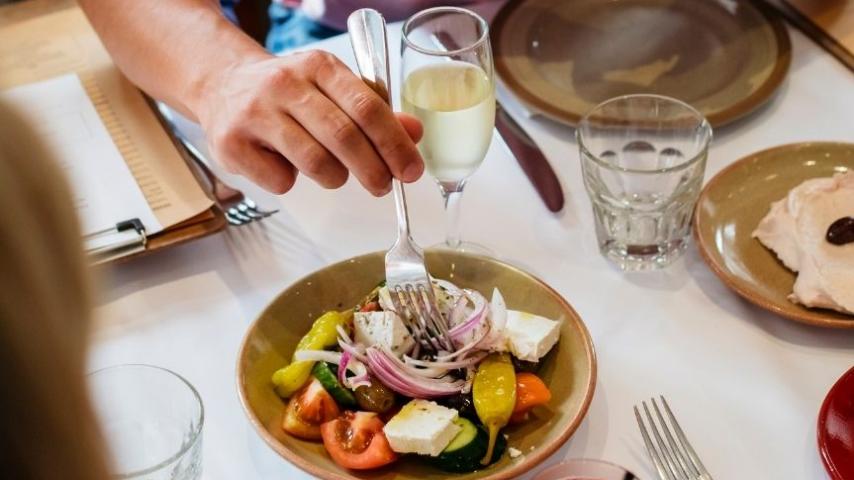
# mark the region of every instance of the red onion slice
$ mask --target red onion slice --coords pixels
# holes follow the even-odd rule
[[[464,322],[465,317],[464,316],[469,302],[467,296],[464,295],[459,298],[448,316],[448,325],[452,328]]]
[[[476,348],[482,348],[481,344],[489,335],[492,329],[488,328],[484,328],[482,334],[459,348],[454,352],[442,355],[436,356],[435,361],[442,362],[452,361],[457,358]]]
[[[487,303],[485,298],[478,292],[470,290],[465,290],[465,295],[471,299],[474,304],[474,309],[470,315],[461,323],[452,328],[449,333],[452,339],[459,343],[463,343],[466,335],[474,329],[482,325],[487,315]]]
[[[359,386],[366,384],[370,385],[370,377],[366,365],[354,358],[350,357],[345,366],[339,365],[338,375],[339,383],[345,387],[354,390]],[[347,372],[352,373],[352,377],[346,376]]]
[[[469,358],[461,360],[444,362],[415,359],[404,355],[404,363],[414,366],[428,368],[442,368],[449,370],[467,368],[480,362],[488,353],[486,352],[478,352],[477,354]]]
[[[368,365],[374,376],[384,384],[402,395],[414,398],[422,398],[427,399],[453,395],[460,392],[465,382],[458,380],[436,379],[424,378],[407,371],[406,365],[393,354],[377,347],[369,347],[367,351]]]
[[[346,387],[347,385],[347,381],[346,374],[348,365],[351,359],[351,354],[345,350],[341,355],[340,362],[338,366],[337,375],[339,384]]]
[[[365,386],[366,387],[370,387],[371,385],[370,375],[366,373],[362,376],[352,377],[350,380],[351,388],[354,390],[359,387]]]
[[[311,361],[316,362],[321,361],[336,364],[340,364],[343,355],[339,352],[335,352],[322,350],[299,350],[294,353],[294,360],[299,361]]]
[[[437,279],[433,278],[432,280],[433,284],[439,287],[444,289],[452,295],[456,296],[462,294],[461,289],[454,284],[449,281],[441,279]]]

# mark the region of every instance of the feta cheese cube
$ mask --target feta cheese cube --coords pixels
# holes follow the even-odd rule
[[[560,326],[559,322],[525,312],[508,310],[505,327],[505,333],[511,353],[518,359],[527,361],[536,362],[548,353],[558,340],[560,333]]]
[[[383,430],[393,451],[400,453],[413,453],[435,457],[439,455],[463,428],[455,423],[458,417],[458,411],[442,406],[432,401],[416,399],[409,402],[385,426]]]
[[[354,319],[355,341],[366,346],[376,345],[385,347],[395,354],[399,356],[414,346],[415,341],[401,320],[394,312],[383,311],[375,312],[355,312]]]

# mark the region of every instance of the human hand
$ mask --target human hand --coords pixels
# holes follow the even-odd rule
[[[243,175],[270,192],[284,194],[294,185],[298,170],[325,188],[337,188],[344,185],[350,171],[370,193],[378,196],[390,192],[392,175],[405,182],[413,182],[423,174],[424,165],[415,145],[422,133],[420,121],[406,114],[394,114],[388,105],[347,67],[331,54],[319,50],[279,57],[262,56],[231,67],[207,83],[194,110],[209,139],[209,147],[215,159],[230,172]]]

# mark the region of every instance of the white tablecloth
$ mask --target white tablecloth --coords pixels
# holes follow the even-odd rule
[[[599,373],[595,397],[586,419],[569,442],[544,464],[575,457],[604,458],[627,466],[643,478],[654,479],[632,412],[632,405],[655,394],[665,394],[710,471],[719,479],[826,479],[816,448],[815,422],[820,403],[832,383],[854,363],[854,331],[825,330],[793,323],[747,304],[721,284],[691,248],[683,259],[663,272],[626,274],[610,266],[597,252],[589,203],[584,193],[572,130],[541,119],[519,119],[543,148],[562,181],[568,199],[563,214],[550,215],[501,141],[495,141],[483,166],[473,178],[463,201],[464,237],[490,246],[501,258],[528,269],[552,285],[574,305],[590,329],[598,353]],[[311,478],[267,449],[245,419],[236,395],[235,358],[245,330],[268,302],[292,281],[331,262],[389,246],[395,232],[392,198],[374,199],[353,181],[338,191],[325,191],[303,178],[289,194],[275,199],[240,180],[227,177],[264,205],[281,207],[281,213],[254,228],[235,229],[128,264],[112,267],[104,276],[91,367],[142,361],[180,371],[198,388],[205,404],[204,479],[294,479]],[[854,140],[854,75],[793,29],[793,61],[789,76],[771,103],[741,122],[716,132],[706,178],[738,158],[767,147],[804,140]],[[429,177],[408,188],[415,235],[426,246],[443,239],[441,200]],[[352,55],[345,36],[319,44],[352,64]],[[391,51],[397,51],[399,26],[392,28]]]

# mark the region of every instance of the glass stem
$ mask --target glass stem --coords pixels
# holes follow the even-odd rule
[[[440,182],[440,187],[444,201],[446,224],[446,246],[452,249],[456,249],[461,245],[460,204],[465,184],[465,180],[460,182]]]

